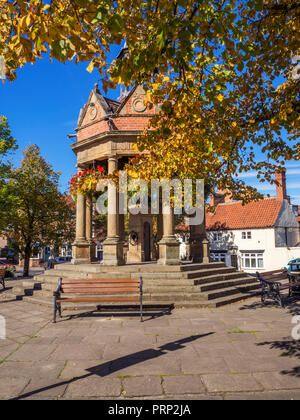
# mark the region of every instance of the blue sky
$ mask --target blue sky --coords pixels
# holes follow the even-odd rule
[[[100,81],[99,74],[95,71],[91,74],[86,71],[87,63],[81,63],[77,65],[69,62],[64,64],[45,58],[37,61],[34,65],[28,64],[19,70],[17,80],[12,82],[5,81],[4,85],[0,80],[0,114],[8,118],[13,136],[17,139],[19,148],[14,157],[13,161],[18,164],[22,158],[22,149],[31,144],[37,143],[40,148],[42,155],[53,165],[54,169],[62,172],[61,181],[61,189],[65,191],[68,187],[68,182],[75,171],[76,157],[70,147],[74,139],[68,139],[67,135],[75,132],[79,111],[87,101],[90,93],[95,83]],[[109,57],[110,61],[115,58],[121,47],[115,47]],[[115,99],[119,96],[119,92],[110,92],[108,96]]]
[[[291,199],[291,203],[300,205],[300,162],[291,162],[286,164],[287,172],[286,171],[287,179],[287,192]],[[245,174],[241,178],[247,182],[247,184],[251,185],[255,187],[260,191],[265,194],[269,194],[271,196],[276,196],[276,186],[268,183],[261,184],[256,177],[256,172],[251,171]]]
[[[10,83],[0,84],[0,115],[7,116],[14,137],[18,140],[19,148],[14,157],[14,161],[17,165],[22,157],[22,149],[31,144],[35,143],[39,145],[42,155],[53,165],[54,169],[62,172],[61,181],[61,188],[64,192],[68,187],[68,181],[75,171],[76,157],[69,146],[74,140],[68,139],[67,135],[74,133],[80,109],[86,102],[95,83],[99,81],[99,74],[95,71],[90,75],[86,70],[88,63],[82,63],[78,65],[71,63],[62,64],[56,61],[50,62],[46,57],[32,65],[27,65],[18,71],[18,77],[16,81]],[[287,164],[287,173],[288,193],[291,197],[293,204],[300,204],[300,162],[292,162]],[[254,172],[250,172],[243,178],[249,184],[257,187],[259,191],[266,194],[275,195],[275,186],[259,183]],[[114,47],[109,57],[109,61],[115,58],[121,47]],[[115,100],[119,95],[119,91],[107,94]]]

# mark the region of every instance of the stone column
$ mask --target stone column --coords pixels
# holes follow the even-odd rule
[[[111,184],[108,187],[108,204],[107,227],[107,238],[103,244],[103,259],[102,264],[108,266],[116,266],[124,264],[123,247],[123,243],[120,237],[119,230],[120,224],[118,220],[119,217],[118,212],[118,195],[116,187]],[[108,160],[108,174],[113,174],[118,168],[118,160],[117,156],[111,156]]]
[[[198,225],[190,225],[190,258],[193,263],[210,263],[209,256],[209,241],[207,240],[205,226],[205,218],[203,223]]]
[[[87,197],[86,200],[86,238],[89,242],[92,241],[92,199],[89,197]]]
[[[76,211],[76,240],[82,241],[86,240],[85,227],[85,198],[82,194],[77,196]]]
[[[86,200],[86,240],[88,241],[89,245],[89,258],[91,262],[97,261],[96,260],[96,245],[94,241],[93,240],[92,225],[93,205],[91,197],[87,197]]]
[[[167,265],[179,265],[180,263],[179,247],[180,247],[179,243],[176,238],[174,234],[174,218],[173,209],[169,206],[163,206],[163,236],[159,244],[159,257],[158,264]]]
[[[76,237],[72,247],[73,251],[73,255],[72,262],[74,264],[82,264],[90,262],[89,253],[89,243],[86,238],[86,200],[84,196],[79,193],[77,197],[76,210]]]
[[[125,247],[125,216],[124,214],[120,214],[118,220],[118,229],[120,240],[123,245],[123,258],[125,264],[126,258],[126,249],[129,249]]]
[[[157,230],[156,247],[156,253],[155,257],[158,261],[159,257],[159,243],[161,240],[163,236],[163,216],[161,211],[160,209],[160,214],[157,215]]]

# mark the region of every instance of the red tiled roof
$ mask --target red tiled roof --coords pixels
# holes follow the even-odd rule
[[[271,227],[275,225],[278,216],[283,203],[283,201],[276,198],[268,198],[258,201],[249,203],[243,206],[241,202],[226,203],[220,204],[216,207],[215,213],[206,213],[206,230],[229,229],[258,228]]]
[[[296,218],[299,223],[300,223],[300,217],[298,217]]]

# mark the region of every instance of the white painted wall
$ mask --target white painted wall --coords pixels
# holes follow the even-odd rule
[[[228,254],[237,254],[238,258],[239,268],[250,273],[254,273],[257,271],[270,271],[284,267],[288,261],[294,258],[300,258],[300,247],[275,247],[275,228],[269,228],[267,229],[255,229],[226,231],[222,231],[222,241],[213,242],[213,232],[208,232],[208,238],[210,242],[210,246],[211,252],[219,250],[228,250]],[[241,259],[241,251],[263,251],[264,265],[263,269],[242,268]],[[242,239],[242,232],[251,232],[251,239]],[[238,247],[238,251],[231,249],[234,247]],[[228,265],[228,257],[226,262]]]

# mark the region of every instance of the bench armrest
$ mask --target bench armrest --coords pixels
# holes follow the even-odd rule
[[[62,278],[60,278],[59,281],[58,289],[57,290],[53,292],[53,296],[59,298],[60,296],[62,285]]]

